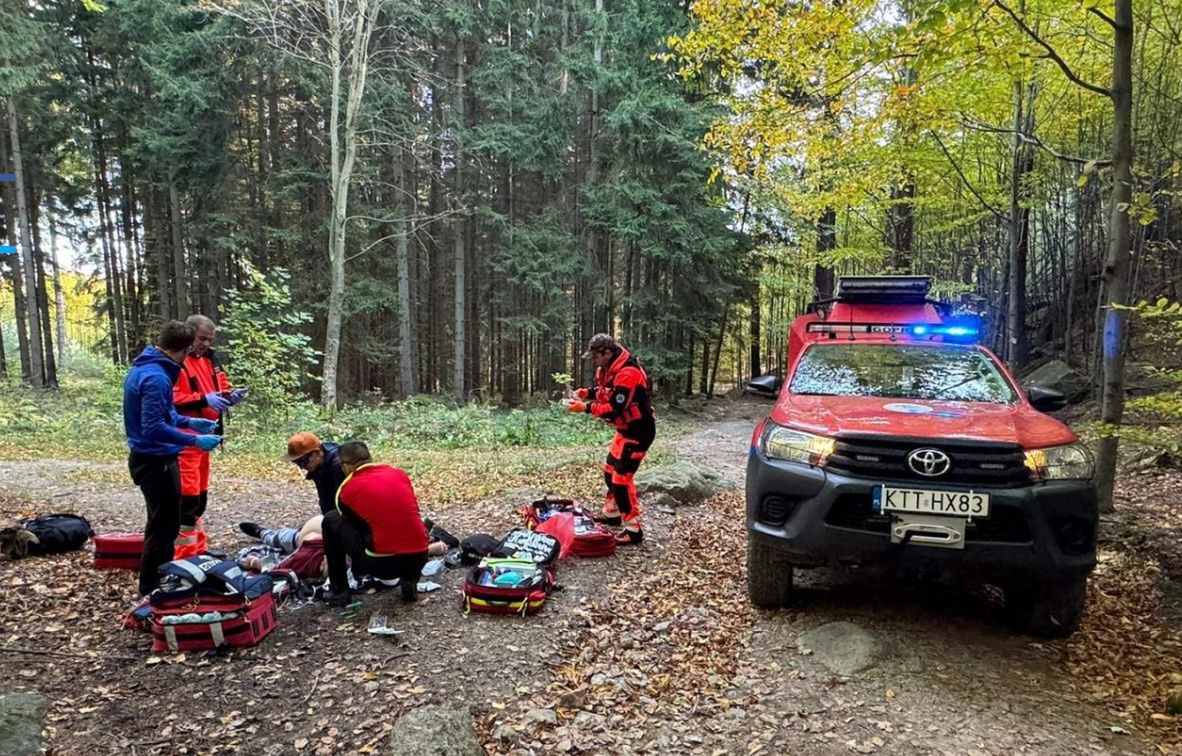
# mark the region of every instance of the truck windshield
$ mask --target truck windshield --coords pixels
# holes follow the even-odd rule
[[[888,344],[816,344],[804,352],[791,380],[790,391],[795,394],[874,397],[997,403],[1013,403],[1016,399],[1015,392],[994,363],[983,351],[970,347],[936,346],[892,343]]]

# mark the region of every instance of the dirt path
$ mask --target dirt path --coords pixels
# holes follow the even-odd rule
[[[334,753],[373,749],[404,710],[426,703],[459,704],[473,710],[484,745],[495,752],[805,753],[1031,753],[1148,752],[1137,734],[1114,734],[1109,727],[1133,730],[1089,702],[1067,674],[1065,642],[1036,642],[999,624],[987,599],[974,594],[826,573],[806,576],[799,606],[776,613],[757,612],[746,604],[742,563],[745,546],[740,492],[671,514],[649,512],[650,543],[610,560],[564,563],[558,576],[564,588],[540,615],[527,620],[466,616],[459,611],[457,571],[443,574],[443,589],[410,608],[383,594],[366,597],[363,610],[349,616],[317,606],[282,609],[279,629],[258,648],[232,655],[149,658],[147,637],[116,626],[135,584],[132,574],[93,572],[87,552],[0,566],[0,685],[7,690],[37,690],[55,701],[50,717],[52,743],[63,753]],[[51,462],[0,462],[0,519],[30,511],[73,510],[86,515],[99,532],[139,527],[143,504],[120,467]],[[306,483],[222,479],[209,516],[213,542],[231,548],[245,541],[234,529],[238,519],[297,520],[313,505]],[[795,645],[802,633],[832,620],[852,621],[873,635],[885,650],[876,666],[851,678],[836,677]],[[678,454],[710,465],[739,486],[757,407],[747,406],[746,417],[710,423],[677,443]],[[454,532],[503,532],[517,521],[518,498],[510,495],[430,513]],[[364,627],[376,611],[407,632],[393,640],[369,636]],[[77,654],[77,658],[3,651],[15,647]]]

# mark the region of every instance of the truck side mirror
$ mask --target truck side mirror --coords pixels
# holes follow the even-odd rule
[[[768,374],[755,377],[744,384],[743,393],[773,399],[777,398],[782,385],[782,380],[780,376],[773,374]]]
[[[1067,405],[1067,400],[1065,395],[1057,391],[1036,386],[1031,386],[1026,393],[1032,406],[1037,410],[1044,412],[1051,412],[1063,409]]]

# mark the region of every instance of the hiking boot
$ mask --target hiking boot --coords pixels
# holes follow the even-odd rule
[[[253,522],[246,521],[238,523],[239,529],[248,536],[257,540],[261,539],[262,527],[258,524]]]
[[[413,602],[417,601],[417,583],[413,581],[400,580],[401,597],[404,602]]]
[[[643,530],[628,530],[626,529],[615,535],[615,539],[618,545],[639,545],[643,543]]]
[[[324,605],[335,610],[341,610],[350,605],[351,599],[348,590],[344,593],[326,593],[324,596]]]

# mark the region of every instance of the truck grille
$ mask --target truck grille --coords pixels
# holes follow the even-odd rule
[[[971,520],[967,523],[965,537],[967,542],[1031,543],[1032,537],[1026,518],[1020,507],[994,503],[989,518]],[[885,535],[889,533],[891,517],[875,512],[871,495],[849,493],[838,496],[826,515],[825,523],[832,526]]]
[[[836,437],[834,450],[826,462],[826,468],[833,471],[876,481],[886,480],[933,484],[956,484],[998,487],[1012,487],[1030,483],[1030,479],[1023,452],[1017,444],[951,439],[941,439],[852,434],[841,434]],[[939,449],[951,458],[951,467],[946,474],[936,477],[919,476],[907,465],[907,455],[919,448]]]

